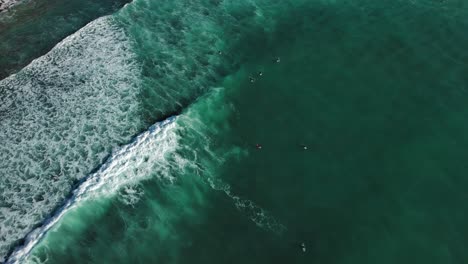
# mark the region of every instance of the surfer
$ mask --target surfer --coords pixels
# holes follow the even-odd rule
[[[300,146],[304,149],[302,150],[306,150],[309,148],[305,145],[303,144]]]
[[[280,57],[277,57],[276,62],[276,63],[280,63],[281,61]]]
[[[303,241],[300,245],[301,248],[304,253],[306,252],[306,246],[304,242]]]
[[[262,76],[263,74],[262,70],[261,72],[260,70],[258,73],[259,76]]]
[[[251,83],[254,83],[255,82],[255,78],[254,78],[251,76],[249,76],[249,79]]]
[[[257,143],[256,146],[257,149],[262,149],[262,145]]]

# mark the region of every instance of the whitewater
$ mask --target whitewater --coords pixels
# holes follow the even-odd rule
[[[140,124],[131,118],[137,107],[135,97],[138,90],[138,66],[132,53],[128,52],[129,44],[122,30],[114,26],[111,17],[105,17],[93,22],[59,44],[48,54],[35,60],[20,72],[0,81],[0,117],[2,121],[0,125],[0,156],[1,160],[0,171],[0,190],[2,203],[0,217],[2,238],[0,244],[0,255],[4,256],[13,242],[20,239],[46,216],[64,199],[74,184],[101,163],[115,145],[126,141],[137,132]]]
[[[0,0],[0,13],[7,10],[17,4],[18,4],[19,1],[13,0]]]
[[[138,184],[145,176],[156,174],[166,180],[171,180],[171,176],[167,172],[168,168],[166,156],[173,154],[177,146],[177,136],[174,132],[174,117],[152,126],[145,132],[134,139],[133,142],[114,152],[106,162],[98,171],[91,175],[81,184],[78,187],[59,209],[56,214],[49,218],[41,227],[34,230],[27,236],[25,244],[14,251],[8,259],[7,263],[20,263],[25,260],[31,250],[54,224],[69,210],[71,210],[85,200],[92,199],[104,199],[108,196],[115,195],[123,186],[127,186],[125,198],[129,204],[138,202],[138,195],[131,191],[131,187]],[[144,171],[139,172],[135,169],[141,167],[142,163],[151,164],[148,166],[144,166]]]

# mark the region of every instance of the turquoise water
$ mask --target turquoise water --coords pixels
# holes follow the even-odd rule
[[[463,263],[468,261],[465,195],[467,108],[466,32],[468,7],[463,1],[273,1],[168,1],[136,0],[110,16],[92,22],[15,75],[0,82],[0,92],[5,95],[0,107],[1,171],[1,220],[2,249],[13,263],[397,263]],[[300,243],[306,243],[307,251],[302,253]]]

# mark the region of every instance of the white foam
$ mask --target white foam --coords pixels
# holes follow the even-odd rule
[[[248,218],[252,221],[259,227],[272,232],[278,235],[280,235],[288,229],[281,223],[269,212],[261,207],[251,200],[242,198],[232,192],[230,185],[225,183],[219,179],[214,180],[213,178],[208,179],[208,180],[212,188],[216,190],[222,191],[229,197],[234,201],[234,204],[238,210],[246,214]]]
[[[110,17],[105,17],[92,22],[76,33],[65,39],[44,56],[37,59],[18,73],[0,81],[0,262],[4,257],[12,243],[23,237],[55,207],[61,203],[75,181],[84,177],[105,158],[106,154],[111,152],[113,146],[128,141],[142,125],[136,120],[139,70],[125,33],[115,25]]]
[[[172,159],[176,154],[179,136],[176,132],[176,127],[175,118],[169,118],[168,120],[155,124],[147,131],[136,137],[132,143],[124,146],[113,153],[109,159],[97,172],[93,174],[74,191],[72,196],[55,216],[48,220],[46,224],[30,233],[27,237],[25,245],[17,249],[8,259],[8,263],[21,263],[27,260],[30,252],[33,248],[53,225],[58,222],[67,211],[72,208],[81,205],[81,202],[86,200],[101,199],[118,195],[119,200],[125,199],[124,203],[129,204],[128,201],[132,204],[138,201],[142,194],[141,192],[135,189],[139,182],[150,177],[157,177],[165,180],[172,181],[173,179],[169,172],[174,170],[173,163],[177,163],[177,159]]]
[[[0,13],[4,12],[2,11],[7,11],[7,10],[15,5],[19,4],[22,1],[20,0],[0,0]]]
[[[119,192],[119,200],[123,203],[132,207],[140,201],[141,197],[145,196],[144,195],[144,192],[141,187],[137,183],[136,185],[132,185],[126,186]]]

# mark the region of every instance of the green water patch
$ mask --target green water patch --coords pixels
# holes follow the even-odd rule
[[[124,0],[85,1],[39,0],[31,0],[14,7],[10,11],[0,14],[0,80],[11,74],[16,72],[20,69],[28,64],[34,59],[45,54],[55,45],[69,35],[73,33],[94,19],[114,12],[130,1]]]
[[[433,13],[428,17],[403,6],[385,12],[379,7],[372,11],[384,13],[390,19],[377,21],[355,8],[316,8],[311,5],[309,9],[295,9],[295,15],[279,20],[275,33],[268,35],[253,31],[248,40],[259,49],[250,49],[251,61],[226,90],[232,92],[230,100],[237,113],[228,134],[221,136],[251,149],[249,158],[226,165],[222,178],[238,193],[242,193],[274,213],[288,228],[284,241],[305,241],[309,250],[306,256],[288,249],[277,255],[278,262],[376,263],[413,262],[454,263],[467,257],[461,245],[467,242],[460,239],[466,231],[461,221],[467,214],[461,187],[467,184],[463,177],[466,139],[462,136],[468,127],[461,117],[467,115],[465,66],[459,63],[467,52],[458,51],[457,61],[447,53],[461,48],[460,41],[466,43],[465,36],[445,33],[462,29],[450,23],[450,19]],[[276,55],[282,58],[280,63],[271,62]],[[255,148],[256,143],[263,145],[261,150]]]

